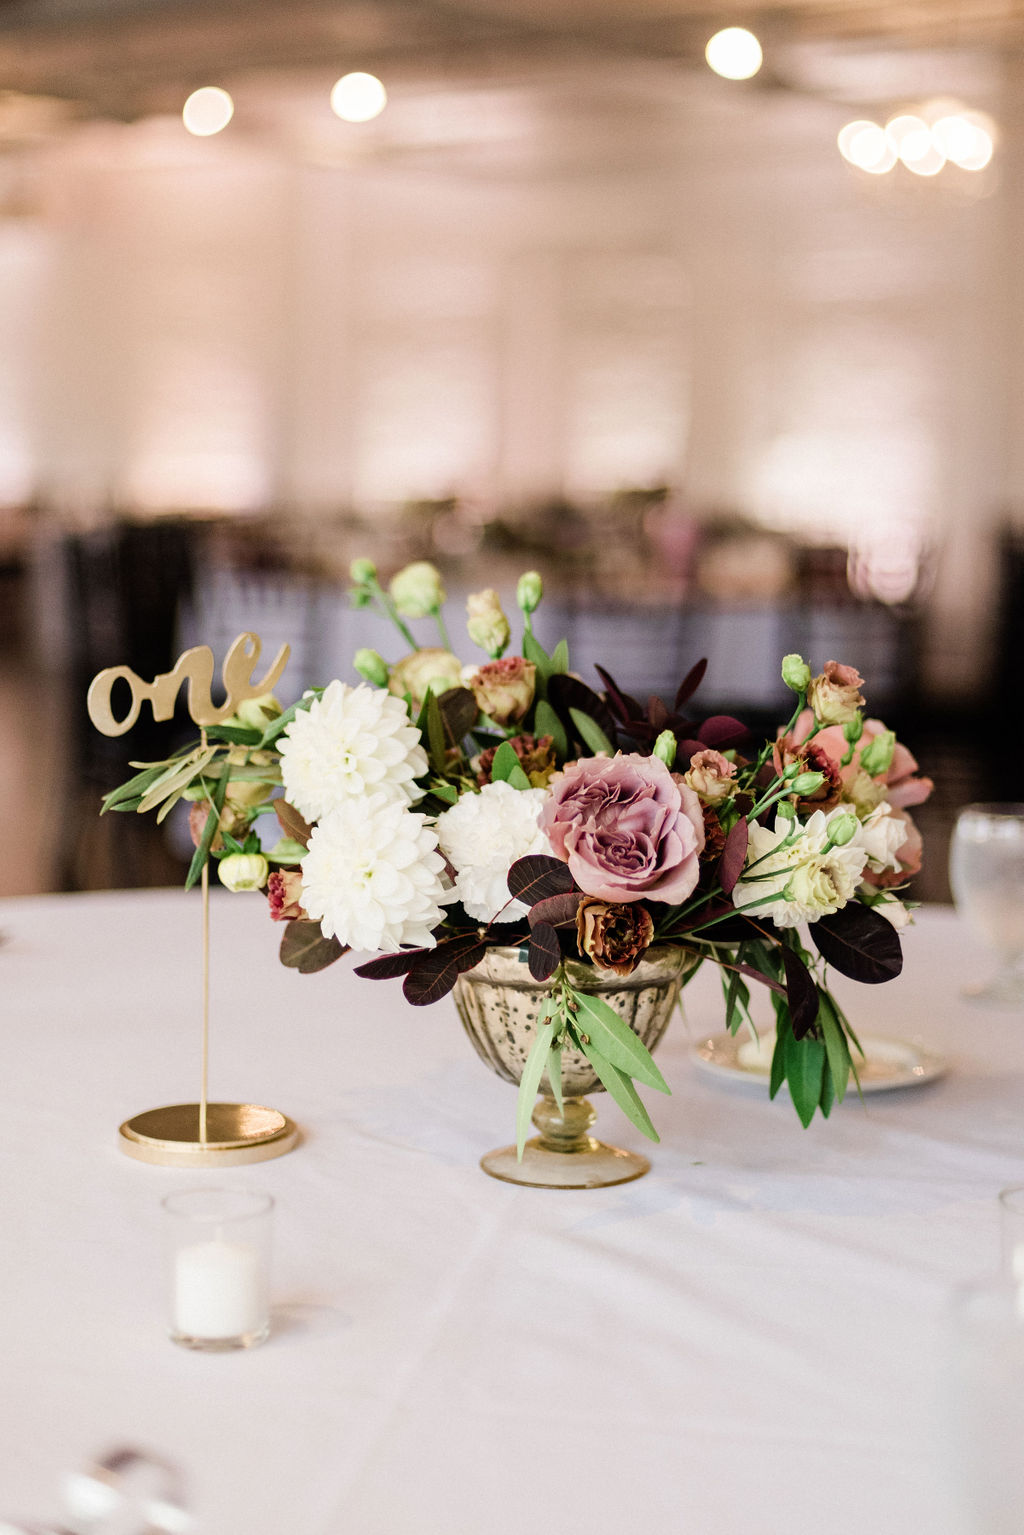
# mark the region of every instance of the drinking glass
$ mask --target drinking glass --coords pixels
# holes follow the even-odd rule
[[[950,861],[950,880],[957,909],[975,936],[996,954],[1000,967],[986,984],[963,994],[979,1001],[1000,1005],[1024,1006],[1024,804],[1020,803],[971,804],[960,811],[953,834]]]
[[[269,1279],[272,1197],[262,1194],[217,1187],[174,1194],[164,1199],[170,1338],[191,1349],[214,1351],[250,1347],[265,1340],[269,1333]]]

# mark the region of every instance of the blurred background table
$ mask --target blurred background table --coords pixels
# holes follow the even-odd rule
[[[283,970],[259,899],[214,898],[212,1095],[273,1103],[301,1123],[306,1140],[294,1154],[263,1166],[192,1175],[131,1162],[116,1149],[116,1125],[130,1113],[195,1096],[198,1059],[199,897],[157,891],[29,898],[0,903],[0,969],[6,1029],[0,1344],[5,1386],[0,1414],[0,1510],[9,1517],[53,1518],[57,1475],[97,1449],[126,1441],[163,1452],[184,1467],[201,1535],[497,1534],[572,1525],[602,1535],[633,1529],[901,1535],[913,1529],[953,1535],[938,1413],[943,1322],[952,1287],[997,1267],[996,1191],[1024,1179],[1024,1032],[1019,1014],[975,1011],[957,997],[974,959],[951,910],[927,909],[905,939],[906,974],[888,987],[847,989],[851,1022],[864,1033],[916,1037],[952,1057],[949,1077],[928,1087],[848,1102],[804,1133],[787,1103],[714,1086],[693,1070],[690,1044],[722,1026],[716,977],[699,974],[658,1057],[674,1093],[656,1104],[662,1137],[648,1178],[628,1186],[573,1194],[522,1190],[488,1180],[476,1167],[480,1153],[512,1137],[514,1091],[482,1068],[447,1002],[422,1011],[405,1006],[398,985],[361,982],[342,964],[315,978]],[[278,1201],[275,1334],[249,1355],[190,1355],[163,1336],[158,1201],[171,1190],[214,1180],[270,1190]],[[625,1145],[638,1138],[604,1096],[598,1130]]]

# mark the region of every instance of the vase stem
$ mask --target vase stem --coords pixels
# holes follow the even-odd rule
[[[531,1120],[540,1133],[540,1145],[546,1150],[563,1153],[585,1152],[593,1150],[595,1143],[588,1133],[597,1118],[596,1112],[586,1097],[565,1098],[562,1111],[550,1094],[542,1094],[535,1105]]]

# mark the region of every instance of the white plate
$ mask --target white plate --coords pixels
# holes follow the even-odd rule
[[[909,1041],[861,1035],[859,1037],[865,1053],[863,1060],[853,1052],[861,1089],[864,1095],[923,1085],[940,1077],[948,1070],[948,1061],[941,1055]],[[767,1089],[770,1079],[770,1060],[760,1060],[745,1029],[736,1037],[726,1033],[707,1038],[692,1047],[690,1054],[700,1070],[711,1077]]]

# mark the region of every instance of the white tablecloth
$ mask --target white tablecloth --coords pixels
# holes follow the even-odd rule
[[[198,1057],[199,901],[177,891],[0,902],[3,1144],[0,1180],[0,1516],[54,1517],[57,1473],[117,1441],[153,1447],[185,1466],[201,1535],[511,1535],[534,1529],[700,1535],[947,1535],[952,1526],[935,1414],[944,1319],[951,1288],[998,1265],[997,1190],[1024,1179],[1024,1017],[963,1004],[956,987],[975,965],[953,913],[928,910],[906,936],[906,974],[882,988],[841,986],[854,1025],[865,1032],[920,1037],[953,1059],[949,1077],[926,1087],[845,1104],[804,1132],[788,1104],[750,1089],[726,1091],[695,1073],[689,1043],[722,1027],[717,977],[704,971],[687,991],[688,1025],[675,1022],[658,1055],[674,1096],[652,1102],[663,1140],[648,1178],[607,1191],[555,1192],[511,1188],[481,1174],[478,1155],[512,1138],[515,1093],[477,1060],[448,1002],[421,1011],[404,1005],[399,984],[358,981],[346,964],[307,978],[278,967],[274,930],[258,897],[221,895],[214,903],[212,1096],[271,1103],[301,1123],[306,1140],[293,1154],[261,1166],[190,1175],[135,1163],[117,1150],[116,1124],[142,1109],[196,1097]],[[272,1192],[277,1200],[276,1333],[252,1353],[210,1356],[178,1350],[163,1335],[158,1201],[169,1191],[216,1178]],[[598,1131],[629,1146],[642,1142],[602,1094]]]

